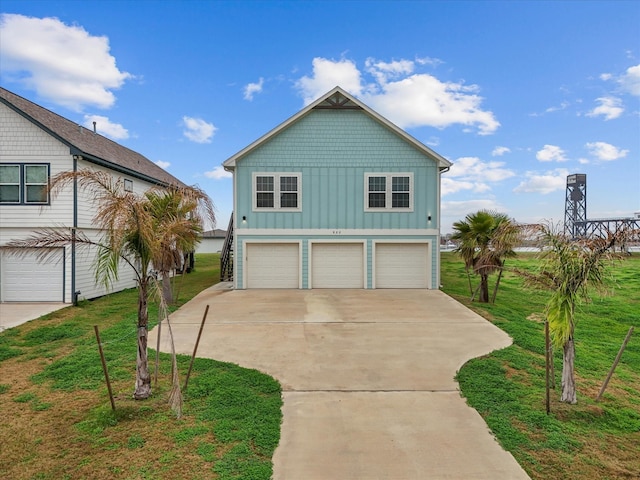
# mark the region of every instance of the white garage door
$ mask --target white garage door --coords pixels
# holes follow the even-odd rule
[[[312,243],[312,288],[364,288],[364,260],[362,243]]]
[[[1,294],[0,299],[5,302],[64,302],[63,294],[64,270],[63,255],[64,249],[56,249],[57,251],[44,262],[37,262],[35,251],[24,257],[11,256],[5,253],[0,255]]]
[[[300,287],[299,280],[299,244],[295,243],[247,243],[245,259],[246,265],[246,288],[289,288],[296,289]]]
[[[428,243],[375,243],[375,288],[430,288],[431,272],[429,258]]]

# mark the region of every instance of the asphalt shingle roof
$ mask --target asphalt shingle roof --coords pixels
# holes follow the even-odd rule
[[[185,185],[181,181],[142,155],[53,112],[5,89],[0,86],[0,101],[16,111],[69,146],[71,154],[83,156],[86,160],[109,167],[117,171],[155,183]]]

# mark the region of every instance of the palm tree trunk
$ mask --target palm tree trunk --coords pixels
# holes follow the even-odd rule
[[[147,345],[148,333],[147,282],[141,282],[139,286],[138,317],[137,334],[138,344],[136,364],[136,378],[134,395],[134,399],[138,400],[148,398],[151,393],[151,376],[148,367]]]
[[[577,398],[574,372],[575,346],[573,336],[570,336],[563,348],[563,358],[562,381],[561,383],[562,387],[561,401],[572,404],[577,404]]]
[[[173,294],[171,282],[171,278],[168,271],[162,271],[162,293],[164,300],[167,305],[173,305]]]
[[[502,275],[503,271],[503,267],[501,267],[499,273],[495,286],[492,297],[491,303],[495,303],[496,298]]]
[[[470,272],[468,267],[465,267],[466,272],[467,274],[469,287],[470,289],[470,295],[471,293],[474,297],[474,293],[471,280]],[[473,298],[472,297],[472,302],[473,300]]]
[[[481,284],[479,301],[482,303],[488,303],[489,301],[488,275],[486,274],[481,274]]]

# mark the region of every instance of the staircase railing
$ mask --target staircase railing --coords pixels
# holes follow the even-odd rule
[[[233,281],[233,251],[234,221],[233,211],[232,213],[221,253],[220,262],[220,281]]]

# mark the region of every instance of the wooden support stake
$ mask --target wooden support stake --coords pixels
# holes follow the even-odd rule
[[[631,326],[621,346],[612,366],[603,384],[597,397],[596,396],[596,401],[600,401],[601,398],[619,362],[629,340],[634,330],[634,326]]]
[[[112,409],[114,411],[116,410],[115,403],[112,391],[109,377],[106,363],[104,355],[97,325],[94,325],[94,329],[99,349],[100,356],[105,377],[109,395]]]
[[[185,379],[184,390],[186,390],[188,383],[193,364],[197,351],[199,343],[207,316],[209,309],[209,305],[206,305],[206,307],[201,324],[196,341],[194,348],[193,354],[191,359],[188,371]]]
[[[158,324],[157,340],[155,360],[154,384],[154,387],[157,387],[158,376],[159,364],[159,355],[161,336],[161,327],[163,319],[161,318]]]
[[[545,373],[546,395],[546,412],[548,416],[550,413],[550,374],[551,366],[553,362],[553,358],[551,354],[550,336],[549,331],[549,325],[548,320],[545,320]]]

